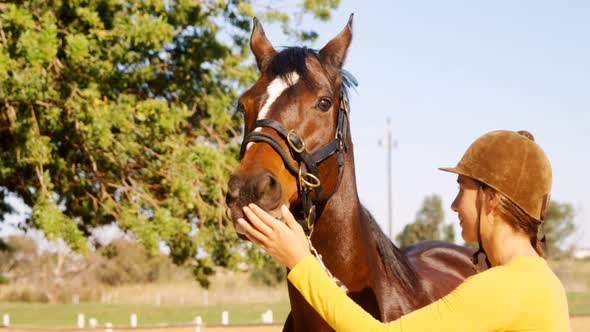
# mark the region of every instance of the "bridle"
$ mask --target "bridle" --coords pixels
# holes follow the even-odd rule
[[[334,191],[328,197],[334,194],[338,189],[342,177],[344,162],[344,154],[348,149],[347,142],[348,104],[345,94],[341,91],[338,111],[336,132],[334,138],[327,144],[312,153],[307,151],[305,142],[294,129],[288,129],[279,122],[272,119],[263,119],[255,121],[249,133],[245,134],[240,151],[240,161],[245,154],[248,143],[255,142],[263,142],[269,144],[281,157],[286,168],[298,181],[298,192],[304,219],[299,221],[309,238],[313,230],[316,219],[316,205],[318,201],[311,200],[314,189],[318,198],[323,191],[318,169],[318,165],[336,153],[338,160],[338,181]],[[277,137],[269,133],[255,130],[257,128],[272,128],[282,140],[286,142],[290,152],[283,149]],[[297,162],[292,164],[290,156]]]
[[[294,129],[288,129],[279,122],[271,119],[262,119],[254,122],[249,133],[245,134],[240,151],[240,161],[246,152],[248,143],[255,142],[263,142],[268,144],[279,154],[286,168],[297,180],[298,193],[303,216],[303,220],[297,220],[306,233],[311,252],[316,257],[322,268],[342,290],[348,293],[348,288],[336,277],[331,273],[324,263],[322,257],[312,244],[311,239],[316,220],[316,205],[321,202],[312,200],[312,193],[314,189],[318,198],[322,194],[322,188],[318,165],[336,153],[338,162],[338,180],[334,190],[325,200],[329,199],[338,189],[342,178],[344,163],[344,155],[348,150],[347,142],[348,102],[345,95],[341,89],[337,120],[337,125],[334,139],[322,147],[311,153],[307,151],[305,142]],[[255,131],[256,128],[272,128],[282,140],[287,142],[289,152],[283,149],[276,135],[260,131]],[[289,153],[297,164],[292,163],[290,158]]]

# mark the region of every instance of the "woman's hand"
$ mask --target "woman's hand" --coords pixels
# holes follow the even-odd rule
[[[241,218],[237,220],[246,232],[246,237],[258,245],[279,262],[291,269],[300,261],[307,256],[311,254],[307,238],[302,228],[297,222],[287,207],[283,205],[281,208],[282,215],[285,223],[276,219],[254,204],[249,204],[248,208],[244,206],[243,210],[250,223]]]

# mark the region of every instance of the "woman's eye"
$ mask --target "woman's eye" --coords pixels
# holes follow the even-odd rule
[[[321,111],[325,112],[327,111],[331,108],[332,104],[332,100],[330,98],[326,97],[322,97],[319,101],[317,106]]]

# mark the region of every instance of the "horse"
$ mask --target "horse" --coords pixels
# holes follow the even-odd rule
[[[359,201],[356,184],[352,142],[349,123],[348,89],[355,84],[353,77],[342,68],[352,39],[352,14],[344,29],[318,51],[303,47],[290,47],[277,51],[267,38],[259,21],[255,17],[249,43],[261,75],[254,85],[238,98],[237,108],[244,116],[245,124],[239,164],[229,179],[226,197],[228,212],[239,238],[245,239],[244,230],[236,221],[244,215],[241,208],[253,202],[277,218],[281,218],[280,205],[287,205],[305,229],[317,257],[323,261],[327,272],[347,288],[348,296],[376,318],[384,322],[394,320],[404,314],[422,307],[447,294],[466,278],[478,272],[480,268],[471,262],[472,249],[448,243],[435,241],[420,242],[403,250],[398,249],[382,231],[367,209]],[[333,331],[289,282],[288,287],[291,309],[282,331]]]

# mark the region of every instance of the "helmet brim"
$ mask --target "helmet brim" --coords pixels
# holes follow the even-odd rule
[[[463,174],[463,172],[457,167],[439,167],[438,169],[442,171],[458,174]]]

